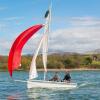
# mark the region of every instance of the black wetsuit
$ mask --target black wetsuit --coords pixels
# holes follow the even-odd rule
[[[64,78],[63,80],[65,80],[70,81],[71,79],[71,77],[69,73],[67,73]]]

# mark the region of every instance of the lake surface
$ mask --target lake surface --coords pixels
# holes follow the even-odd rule
[[[71,90],[58,90],[42,89],[35,89],[27,90],[26,85],[26,83],[20,82],[14,82],[9,76],[8,72],[0,72],[0,100],[100,100],[100,71],[73,71],[72,70],[71,75],[73,82],[77,82],[79,87],[77,89]],[[27,80],[28,78],[28,72],[24,72],[20,71],[18,72],[14,72],[13,78],[19,80]],[[48,72],[48,79],[52,77],[54,73],[55,72]],[[37,79],[43,79],[43,72],[39,72],[39,78]],[[62,79],[64,75],[64,72],[59,72],[59,75]]]

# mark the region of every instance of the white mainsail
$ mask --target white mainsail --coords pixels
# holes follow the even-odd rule
[[[45,16],[46,20],[44,30],[44,37],[45,35],[43,42],[43,50],[42,55],[43,59],[44,71],[44,80],[45,80],[47,69],[47,59],[48,45],[48,39],[49,27],[51,19],[51,5],[49,9],[46,13]]]
[[[36,78],[38,76],[36,68],[36,59],[37,57],[41,46],[44,38],[44,34],[39,44],[34,56],[33,56],[30,68],[29,76],[29,80]]]

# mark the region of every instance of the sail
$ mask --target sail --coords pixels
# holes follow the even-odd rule
[[[47,72],[47,59],[48,45],[48,39],[49,27],[51,19],[51,5],[49,9],[49,10],[46,11],[45,18],[46,20],[44,29],[44,33],[45,37],[43,41],[43,56],[42,54],[43,59],[44,71]],[[46,74],[44,72],[44,79],[45,81],[45,76]]]
[[[43,26],[41,23],[40,25],[36,25],[29,28],[23,32],[17,37],[12,46],[9,53],[8,62],[8,70],[11,77],[12,77],[13,72],[14,70],[19,68],[19,66],[21,63],[21,53],[22,49],[25,44],[30,38],[31,36],[35,34],[38,30],[42,28]]]
[[[30,68],[29,76],[29,80],[36,78],[38,76],[36,68],[36,59],[38,55],[39,51],[42,45],[43,47],[42,56],[43,60],[43,64],[45,72],[48,72],[47,71],[47,59],[48,45],[48,35],[49,31],[50,17],[51,19],[50,12],[50,8],[46,13],[45,15],[46,21],[44,28],[44,34],[41,40],[35,53],[32,60]],[[46,73],[44,73],[44,80],[45,78]]]
[[[43,59],[44,71],[47,72],[47,58],[48,46],[48,37],[46,33],[44,36],[43,44],[43,48],[42,55]]]
[[[29,76],[29,80],[36,78],[38,76],[36,68],[36,59],[38,55],[40,49],[42,45],[44,38],[45,38],[43,34],[43,36],[41,40],[35,53],[32,59],[31,65],[30,68]]]

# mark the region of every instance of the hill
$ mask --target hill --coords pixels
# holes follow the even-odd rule
[[[100,54],[100,49],[94,49],[96,50],[86,52],[86,54]]]

